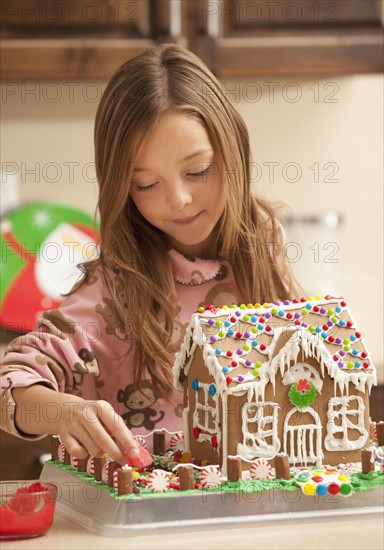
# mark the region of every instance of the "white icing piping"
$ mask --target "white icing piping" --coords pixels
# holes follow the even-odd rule
[[[307,465],[307,462],[315,463],[319,468],[322,462],[321,439],[322,430],[320,418],[317,412],[312,407],[307,407],[302,409],[293,408],[287,414],[284,421],[283,447],[284,453],[288,454],[289,458],[289,462],[294,465],[297,463]],[[299,412],[304,413],[309,412],[314,418],[315,424],[296,425],[290,426],[289,421],[290,417]],[[307,434],[309,442],[309,453],[307,450]],[[316,444],[316,449],[314,449],[314,441]],[[290,453],[288,453],[288,445]]]
[[[340,397],[332,397],[328,402],[327,421],[327,433],[324,444],[326,449],[330,451],[344,451],[361,449],[365,444],[368,438],[368,433],[364,425],[364,413],[365,409],[362,397],[358,396],[344,396]],[[360,437],[355,440],[348,439],[348,430],[360,432]],[[348,408],[352,400],[357,400],[357,409]],[[357,417],[357,422],[351,422],[347,417]],[[342,438],[336,438],[335,434],[342,434]],[[337,410],[335,410],[336,407],[341,407]]]
[[[172,432],[168,430],[165,428],[158,428],[160,429],[156,429],[148,433],[144,434],[140,434],[136,433],[133,435],[138,436],[145,438],[147,438],[156,433],[166,433],[170,435],[175,435],[179,433],[181,431]]]

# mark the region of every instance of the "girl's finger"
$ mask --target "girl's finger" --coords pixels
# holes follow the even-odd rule
[[[92,455],[103,454],[104,452],[103,447],[89,432],[87,428],[87,424],[85,425],[81,422],[78,421],[69,427],[67,434],[71,439],[71,448],[67,448],[68,452],[79,458],[85,458],[76,455],[77,449],[73,448],[77,441],[77,446],[81,446],[82,448],[86,449],[87,453]]]
[[[98,401],[97,406],[94,410],[106,432],[108,432],[115,441],[115,443],[118,447],[121,455],[121,459],[126,463],[126,460],[123,456],[123,451],[128,452],[130,457],[137,458],[140,454],[140,448],[131,431],[129,430],[121,416],[117,414],[113,407],[107,401]]]

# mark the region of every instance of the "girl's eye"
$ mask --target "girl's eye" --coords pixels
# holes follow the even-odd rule
[[[195,177],[200,177],[208,174],[212,166],[213,165],[210,165],[202,171],[197,173],[189,173],[188,175]]]
[[[156,183],[155,183],[148,185],[144,186],[136,184],[136,190],[140,192],[143,192],[148,191],[152,189],[156,186]]]

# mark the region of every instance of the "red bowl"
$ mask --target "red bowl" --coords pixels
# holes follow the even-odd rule
[[[6,481],[0,482],[0,538],[5,539],[34,537],[42,535],[52,526],[57,495],[57,486],[49,482],[28,480],[26,481]]]

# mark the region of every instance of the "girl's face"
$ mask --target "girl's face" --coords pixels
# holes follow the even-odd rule
[[[151,224],[162,231],[168,236],[171,247],[187,256],[205,257],[215,255],[213,248],[216,235],[216,226],[224,210],[225,202],[221,170],[205,127],[195,119],[182,114],[164,115],[157,124],[148,134],[138,152],[130,193],[132,199],[142,216]]]

